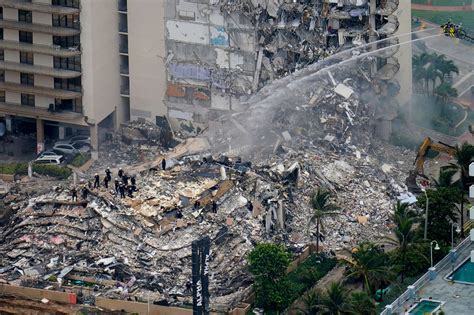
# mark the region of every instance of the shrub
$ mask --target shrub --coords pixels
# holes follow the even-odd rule
[[[79,167],[85,164],[90,158],[90,154],[85,154],[81,153],[77,155],[73,159],[70,164],[75,167]]]
[[[33,165],[33,171],[41,175],[45,175],[55,177],[62,179],[67,179],[72,173],[72,172],[69,168],[61,166],[53,165]]]

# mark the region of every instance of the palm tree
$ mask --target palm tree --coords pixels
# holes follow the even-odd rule
[[[323,293],[320,289],[316,289],[309,292],[307,292],[302,298],[302,302],[304,306],[304,307],[300,308],[300,307],[295,308],[301,313],[305,315],[320,315],[324,308],[322,303],[323,301],[324,294]]]
[[[329,286],[324,295],[323,300],[324,310],[323,314],[339,315],[352,313],[352,307],[350,301],[349,290],[343,286],[340,282],[332,282]]]
[[[346,277],[362,281],[363,288],[367,293],[368,295],[372,295],[376,286],[381,285],[393,276],[393,271],[386,261],[388,260],[386,255],[376,244],[366,241],[359,243],[352,255],[352,260],[346,262],[350,266]]]
[[[376,306],[373,300],[364,292],[355,292],[351,294],[351,307],[352,305],[353,314],[362,315],[375,315],[376,313]]]
[[[452,87],[452,85],[448,83],[443,82],[438,86],[434,89],[434,94],[438,97],[439,101],[444,106],[447,102],[448,98],[453,97],[457,97],[458,95],[457,89]],[[441,114],[444,114],[444,111],[442,111]]]
[[[456,174],[457,170],[451,169],[441,169],[439,174],[438,179],[433,179],[434,184],[435,182],[435,187],[437,188],[446,187],[444,188],[453,187],[454,183],[453,176]]]
[[[447,60],[445,55],[436,55],[435,53],[434,60],[435,66],[438,68],[442,75],[441,80],[442,83],[446,81],[451,75],[453,73],[457,73],[455,74],[459,75],[459,70],[452,60]]]
[[[474,146],[465,142],[460,146],[456,145],[456,151],[454,157],[457,163],[449,163],[451,164],[444,168],[447,170],[453,170],[459,173],[459,180],[456,182],[460,188],[460,197],[459,204],[460,202],[461,232],[461,236],[464,237],[464,210],[465,192],[468,191],[470,183],[469,178],[469,165],[474,158]]]
[[[333,216],[340,214],[337,210],[339,209],[336,205],[332,204],[329,200],[331,196],[329,191],[319,189],[313,193],[311,197],[311,205],[313,209],[313,214],[309,221],[308,226],[308,231],[310,226],[310,225],[316,223],[316,253],[319,253],[320,228],[323,229],[322,220],[324,217]]]
[[[393,237],[387,237],[387,241],[391,244],[397,246],[400,256],[402,266],[401,277],[401,282],[403,283],[405,274],[407,269],[407,252],[410,245],[416,241],[417,235],[414,228],[413,230],[414,218],[408,211],[408,204],[401,204],[399,200],[394,208],[394,214],[393,219],[396,225],[393,230]]]

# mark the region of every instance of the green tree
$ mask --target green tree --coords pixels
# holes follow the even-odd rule
[[[349,290],[343,286],[340,282],[334,282],[330,284],[323,297],[324,314],[339,315],[346,314],[350,314],[352,309],[350,296],[349,294]]]
[[[444,109],[446,105],[449,98],[452,97],[457,97],[458,93],[456,89],[452,87],[452,85],[448,83],[443,82],[438,86],[434,89],[434,93],[438,99],[438,103],[440,104],[441,108],[441,115],[445,115],[446,114]]]
[[[249,270],[254,276],[255,283],[254,285],[256,297],[256,305],[262,307],[266,310],[278,310],[288,305],[288,282],[285,273],[290,261],[290,255],[284,246],[270,243],[260,243],[252,250],[248,256],[248,262]]]
[[[308,230],[312,224],[316,223],[316,253],[319,253],[319,249],[320,229],[323,229],[322,221],[324,217],[333,216],[340,214],[338,207],[330,202],[331,193],[325,190],[319,189],[313,193],[311,197],[311,205],[313,209],[313,213],[308,224]]]
[[[459,179],[456,183],[460,186],[460,190],[458,193],[458,201],[460,205],[460,210],[459,208],[461,222],[461,226],[464,227],[464,210],[465,194],[469,191],[469,187],[471,183],[469,175],[469,165],[474,158],[474,146],[465,142],[460,146],[456,145],[456,151],[454,157],[457,163],[452,163],[444,169],[449,170],[455,170],[459,175]],[[464,230],[465,229],[461,228],[461,236],[464,237]]]
[[[391,244],[397,246],[397,252],[399,253],[402,266],[401,273],[401,282],[403,283],[407,268],[407,252],[409,248],[417,239],[417,235],[415,229],[413,228],[414,220],[413,216],[409,213],[407,204],[401,204],[399,200],[394,208],[394,214],[393,218],[395,225],[393,231],[393,236],[387,237],[387,241]]]
[[[352,255],[352,260],[346,261],[350,268],[346,273],[346,277],[356,280],[361,281],[363,285],[363,289],[370,295],[374,293],[376,288],[384,284],[393,278],[394,274],[391,266],[389,266],[389,258],[378,245],[367,241],[359,243]]]
[[[434,190],[427,190],[426,192],[428,196],[428,214],[427,235],[429,240],[435,240],[439,242],[443,242],[445,244],[450,244],[451,240],[451,222],[457,222],[456,209],[456,202],[458,199],[456,193],[457,190],[449,187],[441,187]],[[424,194],[421,194],[418,198],[417,204],[422,209],[426,209],[426,198]],[[419,235],[422,235],[424,231],[424,220],[425,210],[420,215],[420,220],[422,223],[419,228]]]
[[[324,297],[324,293],[319,289],[314,289],[316,290],[310,290],[309,292],[305,293],[303,297],[302,298],[303,307],[301,309],[300,307],[296,308],[299,312],[305,315],[318,315],[322,313],[324,309],[322,302]]]
[[[351,302],[350,300],[351,307],[353,311],[353,314],[362,315],[374,315],[377,313],[376,310],[376,306],[374,300],[369,297],[366,292],[355,292],[351,294]]]

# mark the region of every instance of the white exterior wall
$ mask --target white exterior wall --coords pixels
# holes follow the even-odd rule
[[[36,12],[32,12],[32,22],[35,24],[41,24],[48,25],[52,25],[52,15],[48,13]]]
[[[34,53],[33,60],[34,58],[34,65],[37,65],[44,66],[52,68],[53,66],[53,56]]]
[[[84,115],[87,116],[90,122],[100,123],[106,117],[114,111],[117,106],[121,103],[119,90],[120,86],[118,40],[118,22],[117,1],[111,0],[81,0],[81,20],[82,74],[82,82],[84,93],[82,98],[84,111]]]
[[[407,44],[405,45],[401,45],[399,51],[394,56],[400,62],[400,69],[395,78],[400,82],[400,92],[397,98],[401,105],[410,100],[412,95],[412,44]],[[398,9],[395,14],[398,18],[400,25],[398,31],[393,36],[410,33],[411,31],[411,6],[410,1],[400,1]],[[400,41],[407,41],[410,39],[411,35],[410,35],[400,37]]]
[[[165,45],[164,14],[164,5],[165,1],[147,0],[141,0],[139,1],[128,1],[128,25],[130,84],[130,97],[131,119],[136,119],[142,117],[152,122],[156,121],[155,116],[163,116],[167,114],[166,106],[163,102],[166,90],[166,79],[164,61],[162,58],[166,56]]]

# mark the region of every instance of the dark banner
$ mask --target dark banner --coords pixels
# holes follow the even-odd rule
[[[208,315],[210,311],[209,302],[209,270],[210,248],[210,238],[207,236],[192,242],[192,276],[193,298],[193,315]]]

